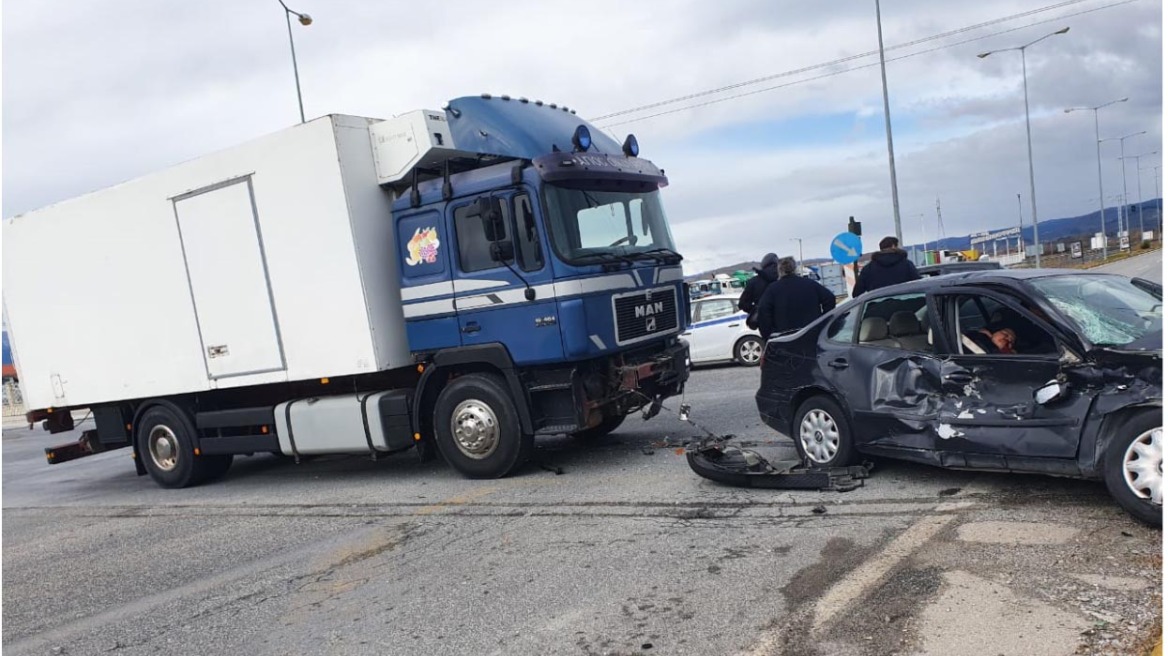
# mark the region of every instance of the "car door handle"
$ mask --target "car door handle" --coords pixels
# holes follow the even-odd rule
[[[973,376],[970,372],[964,371],[956,371],[948,373],[943,378],[948,382],[959,384],[966,384],[972,382]]]
[[[481,327],[477,322],[469,322],[462,327],[462,332],[467,333],[476,333],[480,331]]]
[[[728,325],[729,328],[735,328],[740,326],[740,324],[738,323],[733,323]]]
[[[840,370],[848,368],[849,364],[847,360],[842,358],[838,358],[829,362],[829,367],[836,369],[840,369]]]

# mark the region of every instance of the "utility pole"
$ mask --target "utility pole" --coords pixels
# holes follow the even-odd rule
[[[1018,239],[1019,243],[1019,251],[1023,258],[1023,263],[1025,260],[1025,251],[1023,234],[1024,224],[1022,204],[1021,193],[1017,193],[1018,206],[1019,210],[1019,226],[1020,230]]]

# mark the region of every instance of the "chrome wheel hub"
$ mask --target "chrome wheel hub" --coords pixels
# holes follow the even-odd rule
[[[451,431],[456,445],[462,454],[473,459],[483,459],[491,455],[496,449],[499,443],[500,429],[497,417],[489,405],[476,399],[469,399],[459,403],[452,414],[451,423]]]
[[[1123,462],[1123,471],[1128,488],[1139,498],[1149,500],[1156,505],[1162,505],[1162,480],[1163,456],[1161,439],[1163,427],[1156,427],[1137,436],[1131,443],[1125,452]]]
[[[164,425],[158,425],[151,430],[148,441],[149,454],[155,466],[164,471],[173,471],[178,463],[178,441],[174,432],[168,427]]]
[[[840,443],[840,437],[838,425],[828,412],[818,409],[814,409],[807,413],[803,418],[799,428],[799,437],[803,450],[812,461],[823,464],[832,460],[838,452]]]

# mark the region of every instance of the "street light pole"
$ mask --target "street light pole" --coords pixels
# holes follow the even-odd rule
[[[880,62],[887,145],[889,161],[893,208],[895,236],[899,242],[903,243],[895,163],[890,115],[888,87],[885,66],[885,60],[879,0],[875,0],[878,32],[878,39]]]
[[[1026,49],[1052,36],[1064,34],[1068,32],[1070,28],[1066,27],[1046,35],[1022,46],[991,51],[979,54],[978,58],[984,58],[996,53],[1016,50],[1021,53],[1023,73],[1024,97],[1027,139],[1029,172],[1035,249],[1035,268],[1041,268],[1041,243],[1039,237],[1039,226],[1036,201],[1031,131],[1028,96],[1028,87],[1026,61]]]
[[[1125,141],[1129,138],[1146,134],[1145,130],[1140,132],[1129,134],[1121,137],[1104,139],[1101,141],[1119,141],[1121,146],[1121,156],[1120,156],[1123,185],[1122,205],[1120,233],[1121,237],[1128,232],[1128,223],[1126,214],[1127,210],[1126,164],[1125,159]]]
[[[277,0],[285,11],[287,25],[295,80],[301,123],[305,123],[305,118],[295,50],[293,36],[290,19],[291,15],[296,15],[299,22],[306,27],[312,23],[312,18],[307,14],[297,12],[289,9],[283,0]]]
[[[803,239],[797,237],[795,238],[791,238],[790,240],[799,242],[799,265],[800,275],[802,275],[803,268]]]
[[[1101,145],[1099,130],[1098,113],[1099,109],[1118,103],[1126,102],[1129,98],[1125,97],[1094,107],[1077,107],[1064,110],[1065,113],[1071,113],[1075,111],[1082,111],[1089,110],[1093,112],[1094,116],[1097,152],[1097,162],[1100,208],[1101,232],[1103,244],[1103,259],[1106,260],[1108,256],[1107,247],[1107,235],[1105,221],[1105,212],[1103,186],[1102,172]]]
[[[1139,174],[1140,168],[1140,158],[1158,154],[1158,151],[1151,152],[1133,156],[1128,156],[1127,159],[1135,159],[1137,164],[1137,196],[1139,205],[1138,208],[1138,214],[1140,226],[1141,241],[1143,240],[1144,224],[1142,215],[1143,203],[1141,177]],[[1126,168],[1126,163],[1123,164]]]
[[[1022,263],[1025,264],[1025,256],[1024,239],[1023,235],[1024,227],[1023,211],[1022,206],[1021,193],[1017,193],[1018,206],[1019,212],[1019,226],[1020,230],[1019,235],[1019,245],[1020,253],[1022,256]]]
[[[1153,171],[1154,175],[1156,195],[1159,205],[1157,213],[1157,224],[1158,231],[1162,233],[1163,225],[1163,206],[1162,199],[1160,196],[1160,176],[1159,172],[1161,167],[1158,165],[1143,170],[1149,170]],[[1161,235],[1161,241],[1163,238],[1161,233]]]

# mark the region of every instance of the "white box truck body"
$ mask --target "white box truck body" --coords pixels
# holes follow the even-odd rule
[[[368,129],[371,119],[333,115],[104,190],[6,220],[4,238],[4,298],[20,368],[24,399],[33,408],[76,406],[278,382],[367,373],[409,364],[396,264],[386,251],[392,242],[391,193],[378,186]]]

